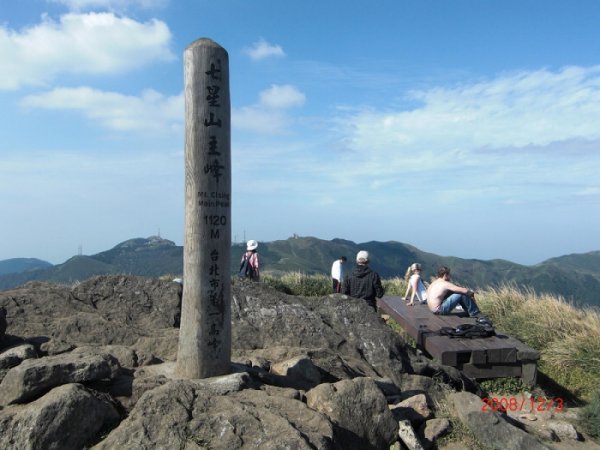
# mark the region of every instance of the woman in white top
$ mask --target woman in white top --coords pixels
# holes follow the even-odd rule
[[[421,264],[415,263],[408,268],[406,273],[405,278],[407,282],[407,289],[404,298],[408,301],[407,305],[414,305],[415,296],[420,303],[426,303],[427,297],[426,288],[420,275],[421,271]],[[409,300],[409,292],[413,291],[412,292]]]

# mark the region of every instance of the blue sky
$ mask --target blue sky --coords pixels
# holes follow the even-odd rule
[[[96,254],[130,238],[157,235],[183,244],[183,50],[196,39],[208,36],[229,52],[232,109],[233,237],[270,241],[298,235],[366,241],[400,241],[436,254],[481,259],[501,258],[525,264],[534,264],[553,256],[600,250],[600,1],[462,0],[296,1],[206,0],[0,0],[0,237],[0,258],[35,257],[59,264],[77,253],[80,245],[84,254]]]

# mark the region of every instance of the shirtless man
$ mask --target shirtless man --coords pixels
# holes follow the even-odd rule
[[[431,311],[435,314],[445,315],[450,314],[455,307],[460,304],[470,317],[476,317],[481,315],[474,298],[475,293],[469,289],[455,285],[449,281],[450,277],[450,269],[443,265],[438,271],[436,280],[431,283],[427,290],[427,303]]]

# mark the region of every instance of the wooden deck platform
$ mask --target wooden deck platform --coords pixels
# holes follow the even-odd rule
[[[443,316],[434,314],[423,304],[416,304],[408,307],[401,297],[385,296],[378,303],[379,308],[398,322],[407,333],[417,341],[418,347],[430,356],[438,360],[443,364],[455,367],[471,378],[521,377],[525,383],[532,385],[536,383],[537,369],[537,361],[540,357],[539,352],[527,346],[518,340],[496,330],[497,335],[485,338],[453,338],[439,335],[439,330],[443,327],[454,327],[466,323],[475,323],[475,319],[455,314]]]

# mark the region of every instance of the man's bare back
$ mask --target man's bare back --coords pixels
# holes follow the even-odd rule
[[[473,294],[469,289],[455,285],[444,278],[438,278],[432,282],[427,290],[427,303],[431,311],[434,312],[438,311],[440,306],[445,298],[452,293],[457,293],[469,295]]]

